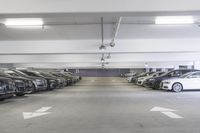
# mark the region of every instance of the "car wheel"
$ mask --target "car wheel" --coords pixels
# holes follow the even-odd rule
[[[0,101],[4,101],[6,99],[4,98],[0,98]]]
[[[24,96],[26,94],[22,93],[17,93],[16,96]]]
[[[183,88],[182,84],[178,83],[174,83],[172,87],[172,90],[175,92],[180,92],[184,89]]]

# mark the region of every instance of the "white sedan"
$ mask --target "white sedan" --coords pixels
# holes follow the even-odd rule
[[[181,92],[183,90],[192,90],[199,89],[200,91],[200,71],[195,71],[197,72],[190,72],[185,74],[178,78],[167,79],[162,81],[161,84],[161,88],[165,90],[171,90],[175,92]]]

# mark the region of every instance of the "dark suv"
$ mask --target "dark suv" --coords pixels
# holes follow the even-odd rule
[[[15,73],[21,76],[32,80],[34,92],[43,91],[47,90],[47,81],[43,78],[31,75],[29,75],[18,70],[9,70],[12,71],[14,73]]]
[[[57,79],[56,79],[52,77],[48,77],[41,75],[38,71],[26,70],[19,70],[22,72],[30,76],[36,76],[34,77],[44,78],[47,82],[47,90],[52,90],[58,87],[58,83]]]
[[[33,93],[34,91],[34,87],[32,79],[23,77],[11,70],[4,70],[4,73],[8,75],[11,79],[18,79],[23,80],[23,81],[25,84],[25,94]]]
[[[152,86],[149,86],[153,89],[159,89],[160,88],[160,84],[162,81],[163,80],[171,78],[176,78],[182,76],[184,74],[188,73],[189,72],[198,71],[200,70],[190,69],[177,69],[179,70],[175,70],[165,73],[162,75],[158,77],[148,79],[150,80],[148,81],[151,81]]]
[[[8,78],[2,77],[0,77],[0,100],[4,100],[6,98],[12,97],[15,93],[15,84],[13,80]]]
[[[15,92],[16,96],[21,96],[25,95],[26,91],[25,82],[26,79],[22,78],[23,77],[18,77],[12,76],[8,74],[3,72],[4,71],[0,71],[0,76],[3,77],[9,78],[13,80],[15,84]]]

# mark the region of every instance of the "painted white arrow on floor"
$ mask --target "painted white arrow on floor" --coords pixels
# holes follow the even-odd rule
[[[149,111],[160,112],[165,115],[173,119],[182,119],[183,117],[174,113],[176,110],[167,108],[159,107],[155,107],[153,108]]]
[[[46,115],[52,113],[50,112],[45,112],[47,111],[53,107],[43,107],[33,112],[23,112],[23,118],[25,119],[29,119],[41,116]]]

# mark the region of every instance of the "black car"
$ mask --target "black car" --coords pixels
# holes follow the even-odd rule
[[[173,70],[169,72],[163,74],[163,75],[153,78],[148,79],[150,83],[147,84],[152,85],[148,87],[151,87],[153,89],[158,89],[160,88],[160,84],[162,81],[163,80],[171,78],[174,78],[182,76],[182,75],[187,73],[189,72],[198,71],[200,70],[190,69],[180,69],[176,70]]]
[[[53,76],[65,78],[66,84],[68,85],[72,85],[73,81],[73,78],[63,74],[64,73],[56,72],[50,72],[50,74],[55,75]]]
[[[47,90],[47,83],[46,79],[40,77],[34,76],[32,74],[32,76],[22,72],[23,71],[17,70],[9,70],[13,72],[11,73],[15,73],[21,76],[22,77],[24,77],[32,80],[34,91],[33,89],[34,92],[43,91]]]
[[[12,97],[15,93],[15,84],[13,80],[8,78],[2,77],[0,77],[0,100],[4,100],[4,99]]]
[[[13,80],[15,84],[15,92],[16,96],[22,96],[26,94],[27,93],[26,90],[25,83],[29,81],[28,80],[24,78],[20,77],[12,76],[2,71],[0,71],[0,76],[3,77],[9,78]]]
[[[52,90],[56,88],[57,88],[58,84],[57,79],[50,77],[46,77],[42,75],[37,71],[27,70],[19,70],[22,72],[30,76],[33,76],[42,78],[46,79],[47,83],[47,90]]]
[[[45,77],[50,77],[55,79],[56,81],[57,79],[58,85],[59,89],[60,88],[68,85],[67,84],[65,81],[65,78],[59,77],[57,77],[47,72],[40,71],[39,73],[41,73],[39,74]]]
[[[143,86],[146,87],[150,87],[151,89],[152,85],[152,84],[153,82],[151,81],[155,80],[153,79],[164,74],[166,73],[164,72],[159,72],[157,76],[154,76],[149,78],[144,81]]]
[[[3,72],[10,78],[14,80],[22,80],[23,81],[25,85],[25,89],[24,93],[26,94],[33,93],[34,92],[34,88],[33,81],[31,79],[23,77],[16,73],[11,70],[4,70]],[[19,95],[21,95],[20,93]]]

